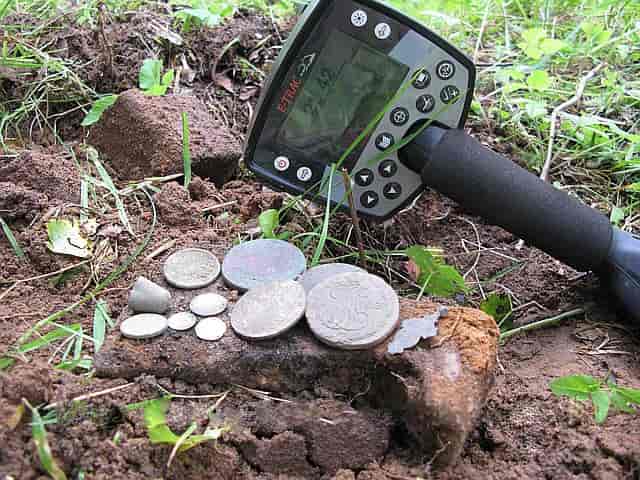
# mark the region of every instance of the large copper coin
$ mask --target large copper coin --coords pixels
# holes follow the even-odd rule
[[[297,247],[284,241],[269,239],[261,239],[240,244],[229,251],[223,262],[222,273],[224,280],[231,286],[241,291],[246,291],[258,286],[277,281],[295,280],[306,270],[306,260],[303,254]]]
[[[290,330],[303,316],[306,304],[306,296],[303,287],[295,281],[283,281],[270,283],[253,288],[238,301],[231,314],[231,325],[234,331],[241,337],[252,340],[262,340],[274,338]]]
[[[317,338],[328,345],[347,350],[353,350],[370,348],[382,342],[394,332],[399,322],[399,300],[394,290],[381,278],[365,273],[345,273],[329,278],[312,289],[308,297],[306,315],[311,330]]]

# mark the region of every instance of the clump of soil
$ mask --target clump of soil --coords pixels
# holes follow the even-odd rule
[[[183,159],[182,114],[187,113],[190,140],[189,145],[193,171],[199,176],[209,178],[217,184],[222,185],[235,173],[241,153],[240,144],[224,126],[214,121],[204,104],[195,97],[186,95],[148,96],[134,89],[120,94],[115,104],[103,114],[102,120],[90,131],[89,142],[110,159],[111,165],[121,179],[131,179],[154,176],[164,176],[184,172]]]
[[[203,219],[197,206],[192,203],[189,191],[177,183],[173,182],[169,182],[163,187],[161,191],[154,196],[154,200],[161,220],[165,225],[172,226],[184,226],[201,224]]]

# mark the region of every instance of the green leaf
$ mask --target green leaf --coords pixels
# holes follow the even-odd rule
[[[635,409],[631,405],[629,401],[623,396],[614,388],[611,393],[611,402],[614,407],[618,410],[625,413],[635,413]]]
[[[585,375],[571,375],[559,378],[551,382],[550,387],[553,393],[558,396],[568,396],[580,400],[586,400],[589,398],[589,394],[600,389],[601,382],[591,376]]]
[[[190,149],[190,134],[188,117],[186,112],[182,112],[182,155],[183,159],[184,181],[184,187],[187,188],[191,182],[192,176],[192,163]]]
[[[258,219],[258,222],[263,234],[263,238],[272,239],[276,238],[275,230],[279,227],[280,221],[279,214],[279,210],[274,209],[270,209],[261,213]]]
[[[96,304],[93,321],[93,335],[95,352],[99,351],[104,342],[107,324],[112,325],[112,321],[108,312],[106,300],[99,300]]]
[[[47,222],[48,241],[47,246],[53,253],[75,256],[81,258],[88,258],[90,255],[90,242],[82,236],[78,223],[63,219],[52,219]]]
[[[66,474],[64,472],[58,465],[52,454],[47,438],[47,434],[42,417],[40,415],[37,409],[33,408],[25,399],[25,405],[31,410],[32,416],[32,436],[37,449],[37,453],[41,464],[44,469],[53,480],[67,480]]]
[[[640,405],[640,390],[636,389],[627,388],[621,387],[616,387],[615,390],[617,392],[627,401],[636,405]]]
[[[531,74],[527,79],[527,84],[531,89],[539,91],[543,91],[549,88],[551,81],[549,76],[547,72],[539,70],[534,70]]]
[[[83,126],[90,126],[98,122],[105,111],[109,108],[117,101],[118,95],[113,94],[102,97],[94,102],[91,109],[87,115],[86,115],[81,124]]]
[[[463,278],[456,269],[444,263],[441,259],[437,258],[426,248],[422,246],[413,246],[406,250],[407,256],[414,262],[419,271],[418,278],[418,284],[422,287],[424,291],[432,295],[444,297],[450,297],[457,293],[466,291],[466,286]]]
[[[162,61],[157,59],[145,59],[139,73],[139,85],[142,90],[148,90],[160,84],[161,82]]]
[[[543,101],[539,101],[527,100],[525,103],[525,110],[529,116],[529,117],[534,118],[539,118],[547,116],[547,104]]]
[[[622,208],[615,206],[612,209],[610,216],[610,222],[614,225],[618,225],[622,222],[623,222],[626,217],[625,210]]]
[[[566,47],[566,43],[563,41],[558,39],[546,38],[540,43],[540,48],[545,55],[553,55],[561,50]]]
[[[174,79],[175,73],[173,69],[171,69],[166,72],[165,73],[162,78],[161,85],[167,89],[170,87]]]
[[[12,358],[8,357],[4,357],[0,358],[0,370],[5,370],[12,366],[15,362],[16,361]]]
[[[480,309],[489,315],[493,317],[496,322],[501,326],[501,329],[511,329],[513,325],[506,325],[505,320],[512,315],[512,304],[511,299],[508,295],[492,293],[480,304]]]
[[[602,390],[598,390],[591,393],[591,399],[593,403],[595,411],[594,414],[596,423],[601,424],[605,421],[608,415],[609,410],[611,401],[609,392]]]
[[[109,174],[99,160],[97,154],[93,158],[93,162],[103,183],[112,195],[114,199],[121,223],[130,234],[133,235],[133,231],[129,222],[127,214],[123,203],[118,191]]]

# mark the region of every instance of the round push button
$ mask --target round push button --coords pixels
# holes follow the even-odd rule
[[[460,95],[460,91],[456,86],[452,85],[446,85],[442,90],[440,94],[441,101],[446,104],[450,104],[455,103],[458,99]]]
[[[375,207],[379,202],[379,196],[376,192],[372,191],[368,191],[363,193],[360,199],[362,206],[369,209]]]
[[[381,40],[385,40],[389,38],[391,35],[392,31],[390,26],[386,23],[382,22],[382,23],[377,24],[374,30],[374,32],[377,38]]]
[[[416,107],[418,111],[424,114],[431,112],[435,106],[435,100],[433,96],[428,94],[419,96],[416,102]]]
[[[397,107],[392,110],[390,115],[390,119],[392,123],[396,126],[400,126],[404,125],[408,122],[410,117],[409,112],[406,108],[401,107]]]
[[[288,158],[284,156],[278,156],[274,161],[274,168],[278,171],[283,172],[289,169],[290,165],[290,162]]]
[[[355,180],[356,184],[362,187],[366,187],[372,184],[374,180],[374,175],[372,171],[368,169],[361,169],[355,176]]]
[[[308,167],[300,167],[297,171],[297,179],[303,182],[307,182],[312,179],[313,174],[312,170]]]
[[[377,136],[375,143],[376,147],[380,150],[383,151],[389,148],[395,144],[395,140],[392,134],[385,132]]]
[[[385,178],[390,178],[394,176],[398,171],[398,167],[396,163],[392,160],[385,160],[381,162],[378,169],[381,176]]]
[[[431,76],[429,72],[425,69],[419,69],[414,75],[414,79],[412,85],[417,89],[424,89],[428,87],[431,81]]]
[[[357,10],[352,13],[351,18],[351,22],[354,26],[358,27],[362,27],[366,25],[367,24],[368,18],[367,13],[363,10]]]
[[[439,78],[443,80],[448,80],[454,76],[455,72],[455,65],[451,62],[446,60],[439,63],[436,68],[436,73]]]
[[[400,197],[402,193],[402,188],[400,184],[396,182],[393,182],[386,185],[383,189],[383,193],[385,198],[394,200]]]

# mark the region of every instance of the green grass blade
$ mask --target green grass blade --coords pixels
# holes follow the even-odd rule
[[[37,452],[40,462],[45,470],[53,480],[67,480],[67,476],[64,472],[58,465],[52,454],[50,446],[48,442],[47,435],[44,422],[37,409],[31,406],[28,401],[23,400],[26,406],[31,410],[32,416],[32,432],[34,443],[36,444]]]
[[[192,178],[190,144],[190,134],[188,118],[186,112],[182,112],[182,135],[183,147],[182,154],[183,158],[184,174],[184,187],[188,188]]]
[[[127,231],[133,236],[133,231],[129,222],[127,214],[123,203],[118,191],[113,182],[110,176],[104,167],[98,159],[94,157],[93,161],[100,176],[102,181],[112,195],[113,195],[121,222]]]
[[[0,19],[4,17],[9,11],[10,6],[13,2],[13,0],[5,0],[4,2],[0,2]]]
[[[96,304],[93,322],[93,336],[95,348],[95,352],[98,352],[102,346],[104,342],[107,324],[112,325],[112,321],[108,313],[106,300],[99,300]]]
[[[0,217],[0,224],[4,233],[16,256],[21,260],[25,258],[24,252],[16,239],[7,223],[6,223],[2,217]]]
[[[337,168],[337,164],[332,164],[330,174],[328,180],[328,186],[327,199],[325,211],[325,215],[322,228],[322,232],[312,260],[311,267],[313,267],[317,265],[319,261],[327,239],[328,233],[328,229],[332,210],[331,208],[331,204],[333,177]]]

